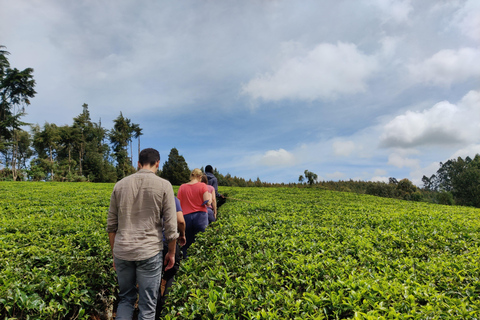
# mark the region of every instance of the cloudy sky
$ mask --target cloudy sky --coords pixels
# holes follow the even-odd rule
[[[296,1],[268,0],[222,1],[206,0],[167,1],[161,0],[77,0],[0,0],[0,44],[8,48],[11,66],[20,69],[33,67],[37,94],[28,108],[25,121],[42,125],[47,122],[59,125],[71,124],[73,118],[82,112],[82,104],[87,102],[92,119],[109,130],[120,112],[144,129],[140,146],[157,148],[165,161],[171,148],[176,147],[192,169],[211,164],[222,173],[271,182],[295,182],[306,169],[315,172],[322,180],[386,180],[390,177],[407,178],[421,186],[421,176],[435,174],[440,162],[459,156],[473,156],[480,151],[480,0],[306,0]]]

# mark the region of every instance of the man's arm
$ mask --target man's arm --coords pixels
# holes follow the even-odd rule
[[[108,233],[110,245],[112,253],[112,258],[114,258],[113,250],[115,241],[116,232],[110,232]],[[113,266],[114,270],[116,270],[115,263],[113,260]]]
[[[169,270],[170,269],[174,266],[175,261],[176,241],[177,240],[173,239],[168,242],[168,251],[165,257],[164,266],[165,264],[165,271]]]
[[[118,226],[118,217],[116,204],[116,200],[114,192],[113,191],[111,197],[110,201],[110,205],[107,218],[107,229],[109,240],[110,245],[112,253],[112,258],[114,258],[113,252],[116,234],[116,233]],[[115,263],[113,260],[113,267],[116,271]]]

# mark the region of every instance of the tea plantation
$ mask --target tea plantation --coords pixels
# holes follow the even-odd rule
[[[167,302],[165,319],[480,319],[480,209],[441,206],[306,188],[220,188],[232,198],[220,209],[219,220],[208,228],[191,248],[189,260],[183,263]],[[1,182],[0,188],[0,318],[5,319],[63,319],[112,318],[116,286],[105,228],[109,197],[114,184],[62,183],[23,183]]]

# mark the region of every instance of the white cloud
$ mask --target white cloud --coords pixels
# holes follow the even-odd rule
[[[268,151],[261,157],[260,162],[262,165],[269,166],[290,166],[294,164],[295,162],[295,158],[293,154],[289,152],[284,149],[281,149],[277,150],[270,150]]]
[[[468,0],[465,4],[459,11],[456,16],[454,20],[455,23],[459,28],[463,34],[475,40],[480,41],[480,2],[477,0]]]
[[[377,64],[374,58],[368,56],[359,51],[355,45],[340,42],[336,45],[325,43],[320,44],[304,56],[288,59],[276,70],[272,73],[266,73],[258,76],[243,86],[243,93],[249,95],[253,98],[275,101],[286,99],[295,99],[311,101],[322,98],[334,98],[340,94],[351,94],[366,91],[366,80],[377,68]]]
[[[418,159],[411,159],[397,153],[394,153],[390,155],[388,160],[388,164],[400,168],[406,167],[413,168],[418,168],[420,163]]]
[[[387,175],[387,171],[383,169],[376,169],[374,173],[375,176],[385,176]]]
[[[456,82],[464,81],[476,77],[480,77],[480,49],[465,47],[458,50],[452,50],[446,49],[438,52],[423,62],[409,65],[408,67],[410,74],[414,81],[437,85],[448,86]]]
[[[387,36],[380,39],[380,42],[382,46],[380,51],[381,55],[386,58],[390,58],[394,57],[400,44],[401,40],[400,38]]]
[[[381,176],[375,176],[371,178],[370,181],[375,182],[383,182],[388,183],[389,181],[389,177]]]
[[[456,159],[459,157],[465,158],[468,157],[473,158],[476,154],[480,154],[480,144],[471,144],[457,151],[451,156],[450,155],[449,159]]]
[[[456,106],[446,101],[439,102],[432,107],[421,112],[412,111],[408,111],[404,114],[398,116],[384,126],[383,133],[380,138],[380,144],[384,147],[393,147],[408,148],[426,145],[454,145],[462,142],[475,141],[480,133],[480,91],[470,91]]]
[[[330,180],[337,180],[344,179],[346,177],[345,173],[344,173],[338,171],[328,174],[326,174],[327,179]]]
[[[408,20],[408,15],[413,9],[410,3],[410,0],[371,0],[370,2],[381,10],[383,17],[384,22],[387,22],[388,20],[392,20],[396,22],[404,22]]]
[[[337,156],[350,156],[351,154],[355,149],[355,143],[352,141],[342,141],[336,140],[338,141],[334,141],[332,145],[334,154]]]

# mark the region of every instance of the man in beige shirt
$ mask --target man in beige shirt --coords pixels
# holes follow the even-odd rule
[[[107,221],[107,229],[114,260],[114,267],[116,271],[119,285],[119,302],[116,315],[116,320],[127,319],[131,320],[134,312],[134,304],[137,298],[137,283],[138,285],[138,304],[139,312],[138,319],[154,319],[157,297],[161,280],[162,265],[163,231],[168,242],[168,252],[165,257],[165,270],[170,269],[174,263],[176,240],[179,235],[177,231],[177,217],[173,189],[170,182],[159,177],[155,174],[158,169],[160,161],[160,156],[157,150],[149,148],[141,151],[139,158],[139,171],[117,182],[112,193]]]

